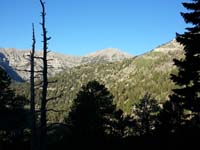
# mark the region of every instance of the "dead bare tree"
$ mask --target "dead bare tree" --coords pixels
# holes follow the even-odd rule
[[[30,102],[30,106],[31,122],[31,150],[36,150],[37,148],[37,144],[36,139],[37,141],[36,125],[36,119],[35,102],[35,75],[34,77],[35,71],[34,67],[35,63],[35,45],[36,41],[35,37],[34,24],[32,24],[32,50],[30,54],[30,63],[31,67],[30,74],[30,85],[31,83],[30,89],[31,93]]]
[[[43,38],[43,55],[42,60],[43,64],[42,73],[42,92],[41,103],[40,114],[41,112],[40,121],[40,150],[46,150],[47,138],[47,111],[46,107],[47,103],[47,94],[48,82],[48,78],[47,73],[48,75],[48,62],[47,58],[48,50],[48,40],[50,40],[50,37],[47,37],[47,34],[45,18],[46,14],[45,9],[45,2],[44,2],[41,0],[40,1],[40,2],[42,9],[41,15],[42,17],[42,21],[41,23],[43,34],[42,33]]]
[[[39,0],[42,8],[41,16],[42,18],[42,22],[40,23],[42,27],[42,32],[43,41],[42,39],[43,45],[43,56],[35,56],[35,43],[36,45],[35,35],[34,24],[32,24],[32,49],[29,56],[30,70],[19,70],[22,71],[29,72],[30,74],[30,94],[31,92],[30,99],[30,108],[31,128],[31,150],[38,150],[38,149],[42,150],[46,150],[47,142],[47,111],[53,111],[53,109],[47,109],[47,102],[54,100],[56,97],[51,98],[47,98],[47,92],[48,84],[53,83],[55,83],[55,81],[48,82],[48,68],[52,66],[48,65],[47,53],[48,55],[48,41],[52,38],[48,37],[47,38],[46,22],[45,18],[46,14],[45,7],[45,3],[43,0]],[[35,93],[35,88],[36,86],[40,86],[42,92],[40,100],[41,100],[40,107],[40,111],[36,110]],[[42,60],[41,70],[35,70],[35,59]],[[38,130],[37,125],[37,113],[40,113],[39,124],[40,122],[40,132],[38,136],[37,132]],[[37,85],[35,83],[35,78],[38,78],[38,75],[41,75],[41,82]]]

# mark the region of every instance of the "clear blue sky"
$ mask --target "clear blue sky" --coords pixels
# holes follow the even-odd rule
[[[186,12],[185,8],[181,4],[183,0],[106,0],[46,0],[47,22],[48,35],[53,38],[49,42],[49,49],[56,52],[73,55],[82,55],[105,48],[117,48],[134,55],[141,54],[159,45],[169,41],[175,38],[175,32],[183,33],[187,26],[180,14],[181,11]],[[7,48],[30,49],[32,42],[32,31],[31,27],[32,21],[35,25],[37,36],[37,49],[42,49],[41,40],[41,27],[39,23],[41,19],[40,14],[41,8],[39,0],[1,0],[0,7],[1,12],[0,15],[1,22],[0,27],[0,47]],[[187,2],[190,0],[184,0]]]

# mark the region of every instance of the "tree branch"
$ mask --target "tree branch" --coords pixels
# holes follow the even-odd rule
[[[56,100],[56,99],[61,97],[62,96],[64,95],[62,94],[59,95],[55,97],[52,97],[47,99],[47,102]]]
[[[50,111],[58,113],[61,112],[65,112],[67,110],[60,110],[50,109],[46,109],[46,112]]]

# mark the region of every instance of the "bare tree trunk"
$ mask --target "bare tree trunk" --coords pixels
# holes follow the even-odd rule
[[[32,24],[32,29],[33,35],[32,39],[33,41],[32,46],[32,50],[30,54],[30,61],[31,65],[30,76],[31,87],[30,88],[31,93],[30,104],[31,121],[31,137],[32,135],[31,140],[31,150],[35,150],[37,149],[36,142],[37,144],[36,139],[37,141],[36,134],[36,122],[35,105],[35,90],[34,71],[35,73],[34,67],[35,63],[34,59],[35,51],[35,44],[36,42],[35,37],[34,24]]]
[[[48,70],[47,57],[48,49],[47,45],[48,45],[47,41],[51,38],[47,37],[47,33],[45,25],[45,17],[46,15],[44,3],[42,0],[40,0],[40,1],[42,8],[41,17],[42,15],[42,24],[41,22],[43,33],[43,59],[42,57],[43,64],[42,77],[43,75],[42,89],[41,106],[40,110],[41,112],[40,124],[41,129],[40,142],[40,149],[42,150],[46,150],[47,138],[47,123],[46,112],[47,96],[48,80],[47,76]]]

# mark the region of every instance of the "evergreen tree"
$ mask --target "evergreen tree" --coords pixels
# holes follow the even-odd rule
[[[133,117],[130,117],[132,116],[126,114],[120,109],[118,110],[114,113],[114,119],[112,123],[113,123],[112,127],[113,127],[114,136],[121,139],[122,138],[128,137],[129,136],[133,134],[132,131],[133,133],[132,129],[135,124],[136,126],[135,120],[134,122]]]
[[[96,81],[91,81],[86,85],[82,87],[82,88],[77,95],[77,98],[75,99],[68,117],[68,122],[71,125],[73,134],[78,140],[78,136],[82,140],[83,140],[87,137],[90,139],[94,139],[98,137],[103,137],[107,133],[111,132],[111,119],[113,116],[115,110],[115,106],[113,103],[113,97],[111,93],[107,90],[105,86],[101,84]]]
[[[181,14],[187,24],[188,23],[194,25],[187,28],[186,27],[186,32],[183,34],[177,34],[176,40],[181,44],[184,46],[185,58],[180,60],[175,59],[174,62],[175,64],[178,68],[178,73],[177,75],[173,74],[172,73],[171,78],[175,84],[179,86],[178,88],[174,89],[170,99],[173,104],[175,111],[179,112],[177,117],[177,124],[181,125],[184,123],[185,113],[186,112],[195,116],[196,117],[198,122],[200,121],[200,43],[199,45],[200,37],[200,0],[193,0],[193,2],[189,3],[183,3],[183,6],[189,10],[191,10],[187,13],[181,13]]]
[[[11,81],[9,77],[6,72],[5,72],[3,68],[0,67],[0,110],[1,110],[5,109],[6,105],[5,106],[6,102],[6,99],[4,99],[10,97],[11,93],[11,91],[9,87],[10,83],[11,83]]]
[[[136,135],[150,135],[151,131],[155,128],[156,118],[157,115],[160,108],[156,100],[152,98],[151,99],[151,95],[147,93],[148,94],[145,94],[143,98],[142,98],[138,104],[134,105],[133,109],[133,113],[135,116],[135,120],[136,118],[137,124]]]
[[[180,125],[178,124],[179,120],[179,114],[180,112],[176,110],[179,108],[175,108],[176,106],[174,102],[172,101],[166,101],[163,105],[162,111],[161,109],[160,111],[157,118],[156,127],[156,133],[160,136],[170,136],[174,134],[175,134],[175,132],[179,131]]]
[[[23,138],[18,138],[23,135],[23,130],[27,127],[26,116],[27,113],[25,109],[24,110],[24,105],[25,105],[27,101],[26,100],[23,96],[19,96],[15,95],[13,91],[10,88],[11,81],[10,78],[4,70],[0,66],[0,121],[1,119],[0,128],[0,144],[1,142],[14,143],[18,142]]]

